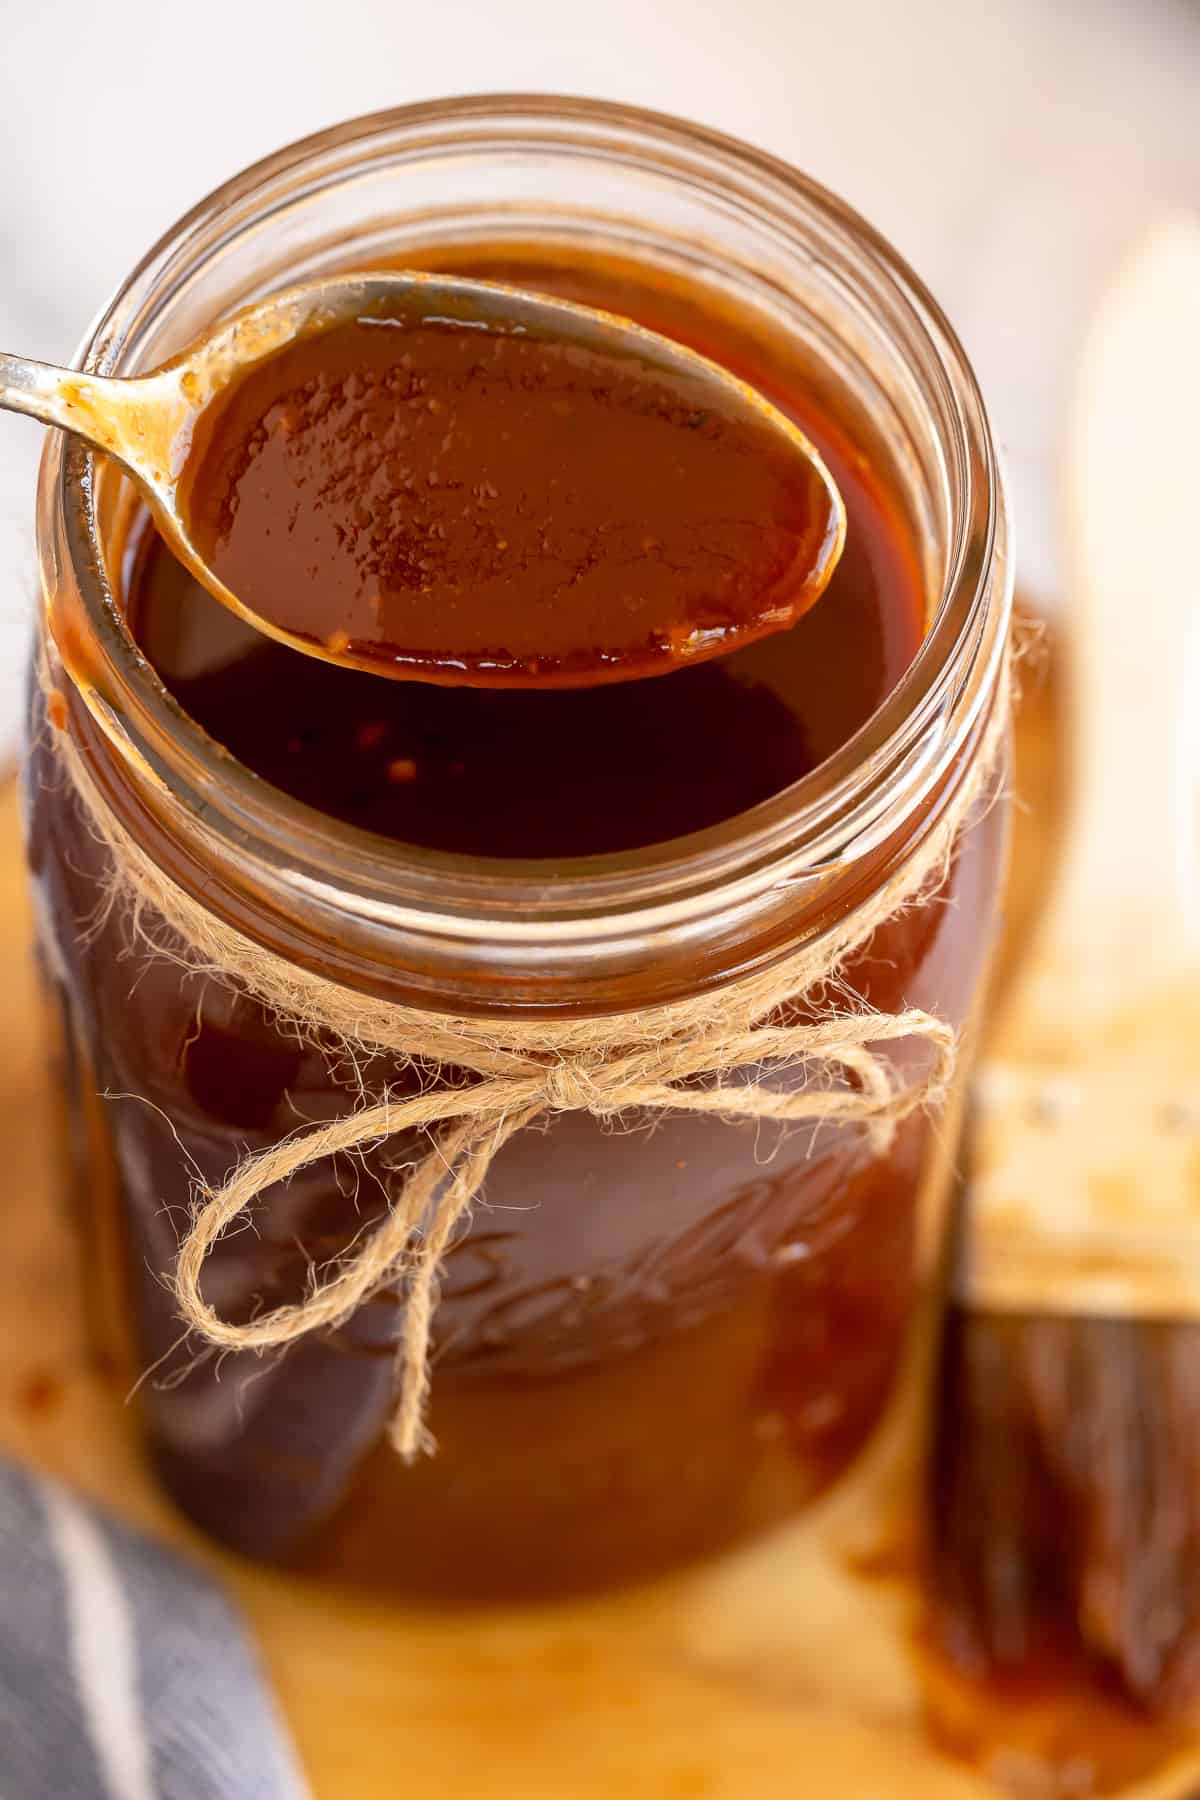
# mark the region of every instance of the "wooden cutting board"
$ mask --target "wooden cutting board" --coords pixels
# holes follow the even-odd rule
[[[167,1509],[140,1464],[130,1411],[88,1369],[83,1352],[74,1245],[55,1198],[53,1143],[57,1126],[36,999],[13,784],[0,793],[0,1133],[5,1149],[0,1204],[0,1447],[76,1484],[127,1517],[188,1549],[218,1571],[247,1610],[318,1800],[380,1800],[410,1793],[465,1800],[776,1800],[843,1795],[852,1800],[975,1800],[998,1793],[997,1770],[1038,1781],[1025,1792],[1051,1795],[1025,1748],[1045,1736],[1045,1707],[1012,1722],[982,1769],[939,1752],[928,1720],[969,1702],[922,1666],[919,1599],[905,1547],[921,1381],[912,1379],[888,1427],[848,1482],[803,1521],[732,1559],[623,1595],[551,1609],[446,1616],[405,1610],[244,1566],[214,1551]],[[1020,727],[1018,846],[1009,910],[1009,942],[1024,937],[1054,842],[1053,681],[1026,679]],[[1200,1785],[1200,1756],[1183,1744],[1186,1771],[1176,1759],[1125,1793],[1174,1800]],[[1133,1762],[1162,1763],[1167,1744],[1130,1726]]]

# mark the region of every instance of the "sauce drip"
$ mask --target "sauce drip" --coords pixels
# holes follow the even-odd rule
[[[202,414],[179,492],[193,544],[220,581],[260,620],[330,655],[384,673],[450,685],[568,687],[653,675],[719,654],[792,625],[820,596],[840,548],[842,517],[824,474],[753,396],[696,366],[654,363],[639,336],[583,342],[459,321],[364,316],[300,339],[247,372]]]

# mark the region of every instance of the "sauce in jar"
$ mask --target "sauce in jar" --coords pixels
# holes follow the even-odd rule
[[[72,925],[95,919],[102,852],[77,834],[67,801],[34,769],[39,876],[62,951],[58,978],[71,1018],[122,1019],[120,1032],[71,1026],[93,1159],[89,1230],[106,1273],[95,1285],[102,1335],[127,1378],[158,1365],[141,1395],[152,1455],[166,1487],[192,1519],[247,1554],[443,1597],[541,1593],[629,1579],[720,1548],[800,1507],[849,1466],[887,1401],[919,1281],[918,1202],[934,1125],[915,1115],[881,1158],[858,1129],[738,1127],[693,1113],[657,1116],[653,1130],[618,1130],[587,1114],[563,1113],[505,1145],[467,1232],[449,1254],[434,1328],[433,1457],[407,1466],[386,1442],[399,1300],[385,1290],[337,1330],[312,1334],[279,1355],[196,1359],[160,1277],[173,1258],[192,1173],[215,1185],[244,1148],[262,1148],[301,1125],[343,1115],[352,1097],[346,1072],[223,984],[127,946],[119,920],[101,918],[85,958],[72,945]],[[257,637],[192,584],[141,521],[128,537],[123,603],[138,641],[183,708],[243,764],[325,815],[411,846],[478,857],[537,858],[550,879],[560,858],[636,850],[720,823],[778,793],[847,742],[898,682],[924,635],[927,609],[919,546],[889,460],[797,368],[756,357],[753,326],[654,269],[554,247],[475,246],[429,252],[428,265],[564,294],[631,316],[724,362],[797,417],[826,460],[847,504],[847,547],[822,602],[792,629],[728,657],[656,679],[545,693],[420,686],[323,665]],[[339,1256],[382,1214],[398,1172],[427,1145],[413,1137],[308,1168],[256,1204],[254,1230],[226,1235],[211,1256],[205,1286],[226,1318],[243,1319],[303,1296],[312,1266]],[[932,1006],[954,1023],[965,1019],[988,947],[1003,838],[1001,811],[980,809],[935,903],[890,919],[844,975],[873,1007]],[[376,1057],[356,1072],[371,1090],[412,1091],[420,1075]],[[96,1091],[140,1096],[100,1108]],[[113,1171],[106,1201],[93,1171]]]

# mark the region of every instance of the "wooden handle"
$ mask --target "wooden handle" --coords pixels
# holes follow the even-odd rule
[[[1196,964],[1200,923],[1200,813],[1196,784],[1200,773],[1200,223],[1182,219],[1163,225],[1119,274],[1100,308],[1086,342],[1069,424],[1065,497],[1072,633],[1072,780],[1076,797],[1066,861],[1050,928],[1073,955],[1101,956],[1110,999],[1114,980],[1125,982],[1112,961],[1141,946],[1127,973],[1137,986],[1152,985],[1173,966]]]
[[[1113,283],[1088,337],[1071,421],[1067,489],[1073,639],[1072,778],[1076,799],[1063,873],[992,1052],[977,1081],[969,1217],[960,1277],[973,1305],[998,1309],[1131,1317],[1200,1317],[1200,874],[1198,866],[1200,743],[1200,225],[1182,221],[1159,228]]]

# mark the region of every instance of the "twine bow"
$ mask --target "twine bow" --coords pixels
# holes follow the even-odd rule
[[[605,1058],[544,1063],[513,1054],[514,1073],[362,1106],[347,1117],[288,1140],[244,1161],[222,1189],[206,1192],[179,1253],[175,1286],[182,1315],[209,1343],[238,1350],[283,1346],[315,1330],[339,1327],[371,1295],[402,1277],[406,1299],[398,1351],[398,1403],[390,1431],[395,1448],[407,1458],[430,1446],[423,1424],[428,1388],[428,1348],[442,1259],[502,1145],[518,1131],[549,1112],[587,1111],[602,1119],[637,1110],[701,1112],[734,1120],[861,1121],[883,1151],[902,1118],[940,1097],[953,1070],[956,1039],[951,1027],[927,1012],[911,1009],[895,1015],[864,1014],[813,1024],[761,1027],[728,1035],[715,1030],[702,1044],[672,1040]],[[282,1306],[245,1324],[225,1321],[203,1297],[202,1274],[212,1246],[267,1188],[338,1152],[359,1151],[415,1127],[439,1131],[430,1149],[407,1173],[382,1223],[334,1270],[317,1277],[303,1301]],[[905,1086],[870,1045],[912,1037],[924,1038],[933,1053],[922,1076]],[[730,1081],[738,1071],[803,1066],[804,1084],[793,1093],[758,1080]],[[855,1087],[831,1087],[828,1079],[849,1072]],[[465,1041],[459,1063],[470,1066],[473,1046]],[[720,1074],[712,1085],[680,1085]]]

